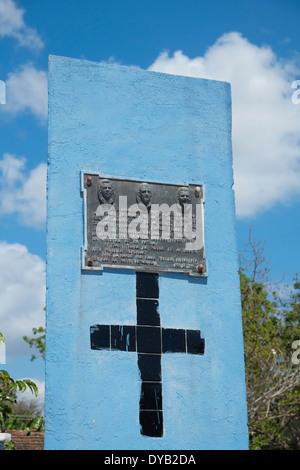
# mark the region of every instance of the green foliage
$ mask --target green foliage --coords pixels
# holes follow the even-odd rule
[[[24,392],[28,388],[36,397],[38,394],[38,389],[35,383],[29,379],[15,380],[10,376],[8,372],[4,370],[0,370],[0,432],[4,432],[6,427],[6,423],[9,417],[14,413],[12,405],[16,400],[16,392]]]
[[[296,274],[293,284],[293,289],[289,293],[288,297],[282,300],[280,299],[281,306],[280,311],[282,315],[282,318],[280,335],[282,339],[282,346],[285,351],[290,349],[292,343],[296,340],[300,340],[300,282]]]
[[[14,443],[11,441],[6,443],[5,442],[4,449],[5,450],[16,450]]]
[[[41,416],[36,416],[32,417],[29,412],[22,416],[16,415],[14,411],[7,420],[6,423],[6,429],[12,429],[25,430],[27,434],[30,434],[30,430],[33,429],[40,431],[44,428],[44,418]]]
[[[292,351],[292,342],[300,339],[300,284],[297,276],[290,292],[286,289],[278,292],[271,291],[266,280],[267,271],[263,266],[265,262],[262,249],[250,238],[249,246],[252,250],[253,260],[240,269],[240,278],[246,375],[248,411],[248,421],[250,437],[250,448],[254,450],[263,449],[300,449],[300,365],[292,363]]]
[[[42,326],[38,328],[34,328],[32,329],[33,333],[33,335],[39,335],[30,339],[28,336],[23,336],[23,339],[28,343],[31,348],[33,347],[37,349],[39,353],[39,355],[43,358],[45,358],[45,330]],[[33,354],[31,358],[32,361],[37,358],[37,356]]]
[[[6,370],[0,370],[0,432],[4,432],[7,426],[8,421],[14,413],[13,405],[16,401],[17,392],[23,392],[28,389],[36,396],[38,395],[38,388],[34,382],[29,379],[18,380],[14,380]],[[29,425],[33,428],[39,428],[42,424],[42,418],[36,417],[29,423],[26,424]],[[1,334],[0,338],[4,339],[3,335]]]

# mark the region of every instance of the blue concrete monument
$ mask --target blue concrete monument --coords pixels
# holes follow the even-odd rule
[[[49,138],[47,218],[47,275],[45,449],[154,450],[248,449],[248,438],[245,378],[233,183],[231,133],[231,96],[229,83],[156,73],[129,67],[51,56],[49,60]]]

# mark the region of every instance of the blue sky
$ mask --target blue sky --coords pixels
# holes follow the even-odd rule
[[[30,377],[42,384],[44,377],[44,365],[42,360],[30,362],[31,351],[21,337],[44,323],[45,287],[45,192],[47,149],[47,62],[50,54],[133,66],[156,71],[229,81],[232,87],[234,172],[236,197],[238,245],[241,251],[247,240],[250,225],[256,240],[266,240],[265,255],[270,264],[272,282],[280,282],[285,272],[284,283],[291,283],[294,274],[299,271],[300,147],[300,104],[292,103],[292,82],[300,79],[300,0],[88,0],[84,3],[76,0],[0,0],[0,78],[6,87],[6,103],[0,105],[0,329],[6,335],[7,369],[14,377]]]

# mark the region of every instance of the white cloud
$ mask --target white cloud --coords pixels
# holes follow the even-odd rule
[[[26,159],[22,157],[18,158],[6,152],[0,162],[0,214],[17,214],[20,224],[36,228],[44,228],[46,216],[46,163],[41,163],[27,174],[25,172]]]
[[[20,244],[9,244],[3,241],[0,244],[0,306],[0,330],[5,337],[6,343],[6,354],[30,354],[28,346],[22,338],[25,335],[32,336],[32,327],[44,326],[45,288],[45,262],[39,257],[28,252],[27,248]]]
[[[43,43],[39,35],[35,29],[28,27],[25,23],[23,17],[24,17],[25,9],[19,8],[13,0],[0,0],[0,37],[10,37],[16,39],[20,46],[29,48],[35,50],[39,50],[43,47]]]
[[[3,111],[14,115],[15,114],[28,111],[32,113],[44,124],[46,124],[48,111],[47,107],[48,91],[47,74],[45,71],[36,69],[32,64],[25,64],[16,71],[9,73],[6,82],[6,105],[1,107]]]
[[[223,34],[207,51],[203,57],[190,58],[178,50],[171,57],[168,52],[163,52],[148,69],[166,73],[228,81],[232,88],[234,169],[237,215],[241,217],[252,216],[269,209],[277,204],[290,202],[294,196],[300,196],[300,143],[299,139],[300,119],[300,107],[292,104],[292,82],[300,73],[293,62],[279,60],[269,46],[258,47],[235,32]]]

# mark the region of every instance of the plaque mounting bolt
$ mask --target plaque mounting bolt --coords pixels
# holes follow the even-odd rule
[[[92,267],[93,265],[93,261],[95,261],[91,258],[90,257],[87,261],[88,266]]]
[[[201,189],[198,185],[195,189],[195,196],[198,197],[199,197],[199,196]]]
[[[91,186],[92,184],[92,178],[93,177],[89,176],[87,178],[87,186]]]
[[[204,267],[202,264],[199,264],[197,268],[198,273],[201,274],[203,273]]]

